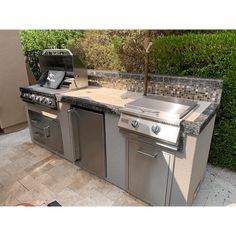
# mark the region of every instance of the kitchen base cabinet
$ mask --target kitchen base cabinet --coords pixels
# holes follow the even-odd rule
[[[137,142],[132,140],[128,140],[128,192],[138,197],[148,203],[152,205],[157,205],[162,206],[166,205],[167,189],[168,183],[169,167],[170,155],[163,152],[157,149],[157,147],[144,143]]]

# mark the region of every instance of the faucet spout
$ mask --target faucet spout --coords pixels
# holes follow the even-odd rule
[[[144,67],[144,94],[142,95],[147,96],[148,85],[148,81],[149,65],[149,50],[152,44],[152,42],[150,42],[150,30],[146,30],[145,34],[144,45],[145,50]]]

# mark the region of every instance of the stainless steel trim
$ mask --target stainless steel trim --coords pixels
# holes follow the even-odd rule
[[[178,149],[178,147],[176,147],[165,144],[159,142],[155,142],[157,145],[168,148],[172,150],[177,151]]]
[[[72,146],[73,144],[72,152],[73,152],[72,156],[73,154],[73,160],[74,162],[80,158],[79,156],[77,159],[76,155],[75,150],[74,144],[75,145],[73,133],[72,120],[72,112],[73,114],[75,110],[73,108],[68,110],[67,109],[68,116],[69,122],[68,120],[69,126],[69,130],[68,132],[70,133],[69,137],[70,135]]]
[[[161,123],[170,125],[179,127],[178,126],[180,125],[180,120],[178,119],[166,119],[166,117],[161,118],[157,116],[151,116],[145,113],[143,113],[137,110],[138,109],[133,109],[126,107],[123,108],[120,109],[120,110],[122,113],[130,115],[139,117],[140,118],[144,118],[151,121],[156,121]],[[156,112],[156,114],[160,114],[158,113]]]
[[[140,150],[136,151],[140,154],[144,155],[151,158],[157,158],[158,157],[158,153],[154,155],[149,154]]]
[[[167,184],[166,195],[165,204],[166,206],[170,206],[171,197],[171,193],[173,180],[174,173],[175,159],[175,155],[173,154],[168,153],[164,153],[164,156],[169,167],[168,170],[168,177]]]
[[[70,55],[73,55],[71,51],[68,49],[47,49],[43,50],[42,56],[43,55],[44,55],[51,52],[51,53],[55,52],[60,53],[66,53]]]

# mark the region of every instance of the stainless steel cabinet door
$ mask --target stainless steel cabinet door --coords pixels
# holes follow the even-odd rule
[[[169,169],[168,171],[169,156],[163,155],[163,153],[155,147],[151,145],[145,143],[141,143],[134,141],[128,140],[128,153],[129,165],[128,182],[128,186],[129,192],[143,200],[153,205],[157,205],[161,206],[165,205],[166,194],[167,188],[168,175]]]
[[[79,145],[79,150],[80,154],[79,161],[79,165],[83,168],[96,175],[101,177],[105,177],[106,173],[106,169],[105,147],[104,121],[104,114],[83,109],[75,108],[76,115],[77,119],[77,125],[73,126],[79,128],[74,130],[79,133],[78,138],[78,143],[74,145]]]

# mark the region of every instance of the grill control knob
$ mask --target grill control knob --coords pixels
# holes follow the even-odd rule
[[[151,129],[153,133],[157,135],[160,131],[160,127],[157,125],[152,125],[152,128]]]
[[[44,104],[49,105],[50,99],[49,98],[45,98],[44,103]]]
[[[40,96],[36,96],[35,100],[38,102],[40,101]]]
[[[30,99],[34,101],[35,99],[35,95],[33,93],[31,96],[30,94]]]
[[[139,125],[139,121],[137,120],[132,120],[131,123],[132,127],[137,128]]]
[[[46,100],[45,99],[44,97],[40,97],[40,103],[42,103]]]

